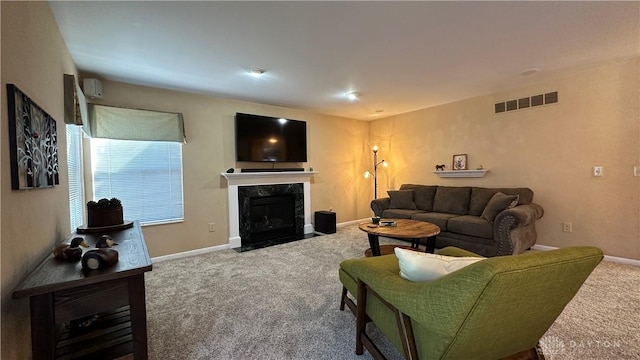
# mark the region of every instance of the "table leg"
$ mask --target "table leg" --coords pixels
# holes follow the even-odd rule
[[[128,287],[130,307],[131,326],[133,341],[134,359],[141,360],[146,360],[148,357],[147,332],[146,323],[146,314],[145,293],[144,274],[139,274],[128,278]]]
[[[32,345],[32,357],[34,360],[43,359],[55,359],[56,339],[55,317],[53,293],[47,293],[39,295],[35,295],[30,298],[31,337]]]
[[[426,247],[425,252],[430,253],[434,253],[435,251],[435,245],[437,236],[432,236],[427,238]]]
[[[357,300],[356,323],[356,354],[361,356],[364,352],[363,339],[365,337],[367,318],[366,310],[367,292],[366,285],[362,281],[358,279],[357,288]]]
[[[370,245],[370,247],[372,251],[372,256],[380,256],[379,236],[374,234],[368,233],[368,237]]]

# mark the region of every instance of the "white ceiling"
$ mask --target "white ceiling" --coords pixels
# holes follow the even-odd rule
[[[79,70],[106,79],[309,110],[322,113],[367,120],[388,116],[480,95],[503,91],[540,81],[555,71],[594,65],[613,59],[640,56],[640,2],[270,2],[162,2],[54,1],[49,3],[70,52]],[[267,71],[261,79],[248,76],[247,70],[256,67]],[[344,92],[359,91],[361,100],[353,102],[346,100]],[[541,68],[539,72],[529,75],[520,74],[529,68]]]

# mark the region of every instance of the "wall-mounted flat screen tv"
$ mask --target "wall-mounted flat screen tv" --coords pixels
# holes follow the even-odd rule
[[[307,146],[306,125],[305,121],[287,119],[240,113],[236,113],[235,120],[236,161],[248,162],[307,162]]]

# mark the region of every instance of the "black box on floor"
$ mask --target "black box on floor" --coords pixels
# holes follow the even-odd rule
[[[329,234],[336,233],[336,216],[335,212],[327,211],[316,211],[314,215],[314,228],[315,232],[317,232],[325,234]]]

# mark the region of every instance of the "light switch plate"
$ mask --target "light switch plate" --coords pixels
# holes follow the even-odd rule
[[[638,177],[639,175],[640,177],[640,166],[634,166],[634,176]]]

